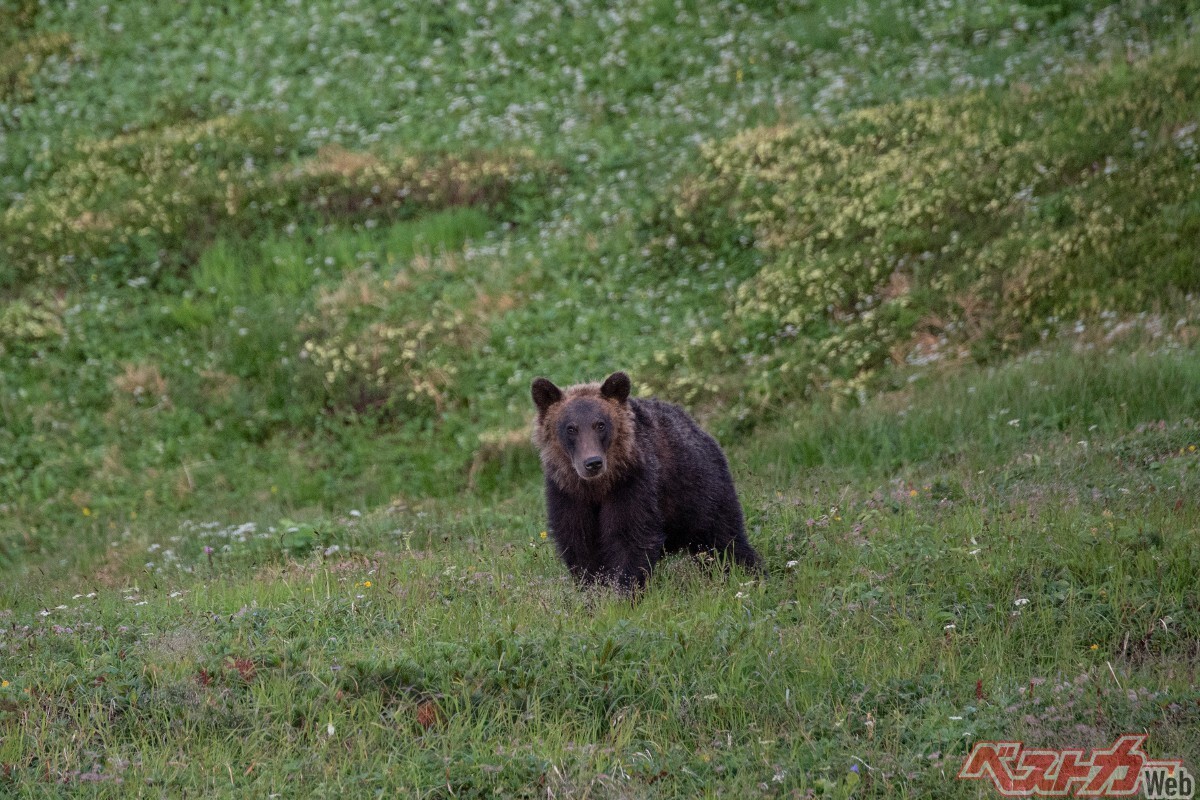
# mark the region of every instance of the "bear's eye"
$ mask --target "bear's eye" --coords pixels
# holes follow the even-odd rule
[[[603,433],[606,427],[604,422],[597,422],[595,425],[595,430],[598,432]]]
[[[578,430],[575,425],[572,424],[567,426],[566,430],[569,435],[573,435],[577,434]]]

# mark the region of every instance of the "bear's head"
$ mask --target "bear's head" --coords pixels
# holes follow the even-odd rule
[[[531,393],[538,414],[535,437],[542,452],[543,463],[561,477],[567,478],[567,465],[583,482],[592,482],[611,475],[615,468],[622,466],[629,460],[632,444],[632,416],[627,403],[631,386],[629,377],[623,372],[614,372],[601,384],[585,384],[570,387],[564,391],[547,379],[539,377],[532,382]]]

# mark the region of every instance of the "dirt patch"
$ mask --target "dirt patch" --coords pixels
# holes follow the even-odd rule
[[[123,372],[113,378],[112,383],[115,399],[131,401],[136,404],[170,405],[170,401],[167,382],[156,365],[145,363],[126,363],[123,368]]]

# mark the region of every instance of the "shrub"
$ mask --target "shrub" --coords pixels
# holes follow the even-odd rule
[[[658,255],[676,248],[723,249],[750,244],[762,257],[761,269],[739,286],[727,317],[729,335],[714,336],[704,344],[723,354],[806,375],[810,381],[859,391],[882,364],[909,351],[914,335],[946,336],[985,351],[1026,346],[1049,317],[1091,314],[1106,309],[1134,309],[1200,288],[1200,255],[1176,245],[1197,232],[1197,102],[1200,98],[1200,56],[1194,48],[1132,65],[1107,65],[1034,90],[1024,87],[910,101],[852,112],[833,123],[808,122],[751,129],[703,148],[703,166],[660,207],[648,234]]]
[[[42,292],[34,292],[0,306],[0,355],[4,355],[7,350],[27,349],[43,345],[62,336],[65,331],[62,318],[65,304],[54,295]]]
[[[433,257],[417,255],[406,268],[390,276],[366,270],[349,273],[336,287],[320,291],[314,309],[298,325],[305,338],[302,355],[316,374],[324,406],[338,411],[379,412],[387,415],[424,416],[445,411],[453,395],[452,387],[467,349],[483,335],[486,304],[474,302],[473,289],[462,281],[460,258],[448,252]]]
[[[0,50],[0,103],[9,104],[27,103],[34,98],[32,79],[47,59],[70,49],[73,40],[67,33],[45,33],[31,36]]]
[[[384,222],[412,217],[418,212],[471,204],[496,211],[518,186],[528,182],[539,172],[528,153],[493,155],[479,153],[451,156],[392,154],[385,157],[327,148],[297,162],[291,158],[296,144],[283,126],[270,117],[228,116],[80,143],[45,157],[39,167],[47,177],[0,216],[0,287],[14,286],[37,275],[59,284],[99,275],[118,280],[155,277],[188,268],[219,235],[249,236],[268,228],[317,222]]]

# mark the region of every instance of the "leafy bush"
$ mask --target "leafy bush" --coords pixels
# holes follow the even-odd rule
[[[64,331],[62,320],[63,302],[52,295],[43,292],[31,294],[0,306],[0,356],[10,350],[17,351],[40,345],[62,335]]]
[[[496,210],[517,186],[529,180],[538,168],[527,153],[439,156],[406,154],[385,158],[328,147],[296,162],[291,159],[297,145],[284,126],[268,117],[227,116],[85,142],[43,157],[39,170],[45,174],[37,188],[25,194],[0,217],[0,287],[15,286],[37,275],[57,284],[102,275],[114,279],[153,279],[188,266],[221,234],[246,235],[272,227],[327,221],[376,223],[412,217],[419,211],[469,205]]]
[[[334,287],[320,292],[314,310],[298,324],[305,338],[303,357],[319,373],[325,404],[333,409],[422,415],[445,411],[450,400],[449,388],[470,345],[482,336],[490,308],[485,296],[476,297],[476,289],[463,281],[461,258],[448,252],[438,255],[417,255],[409,267],[389,276],[367,271],[351,273]]]
[[[11,104],[25,103],[33,99],[32,77],[38,72],[47,58],[70,49],[72,42],[71,35],[64,33],[47,33],[30,36],[7,47],[0,50],[0,103]]]
[[[1123,68],[1094,69],[1036,90],[1025,87],[903,102],[852,112],[833,123],[806,122],[757,128],[703,147],[703,167],[660,208],[650,231],[654,252],[673,263],[687,261],[670,250],[730,250],[751,241],[764,261],[754,276],[740,285],[727,318],[730,334],[708,340],[720,352],[747,356],[735,343],[738,332],[769,368],[797,372],[814,382],[857,389],[886,361],[911,351],[913,336],[947,336],[984,354],[1026,345],[1048,318],[1088,314],[1107,309],[1131,310],[1200,289],[1200,255],[1167,245],[1197,235],[1197,103],[1200,99],[1200,54],[1193,48]]]

